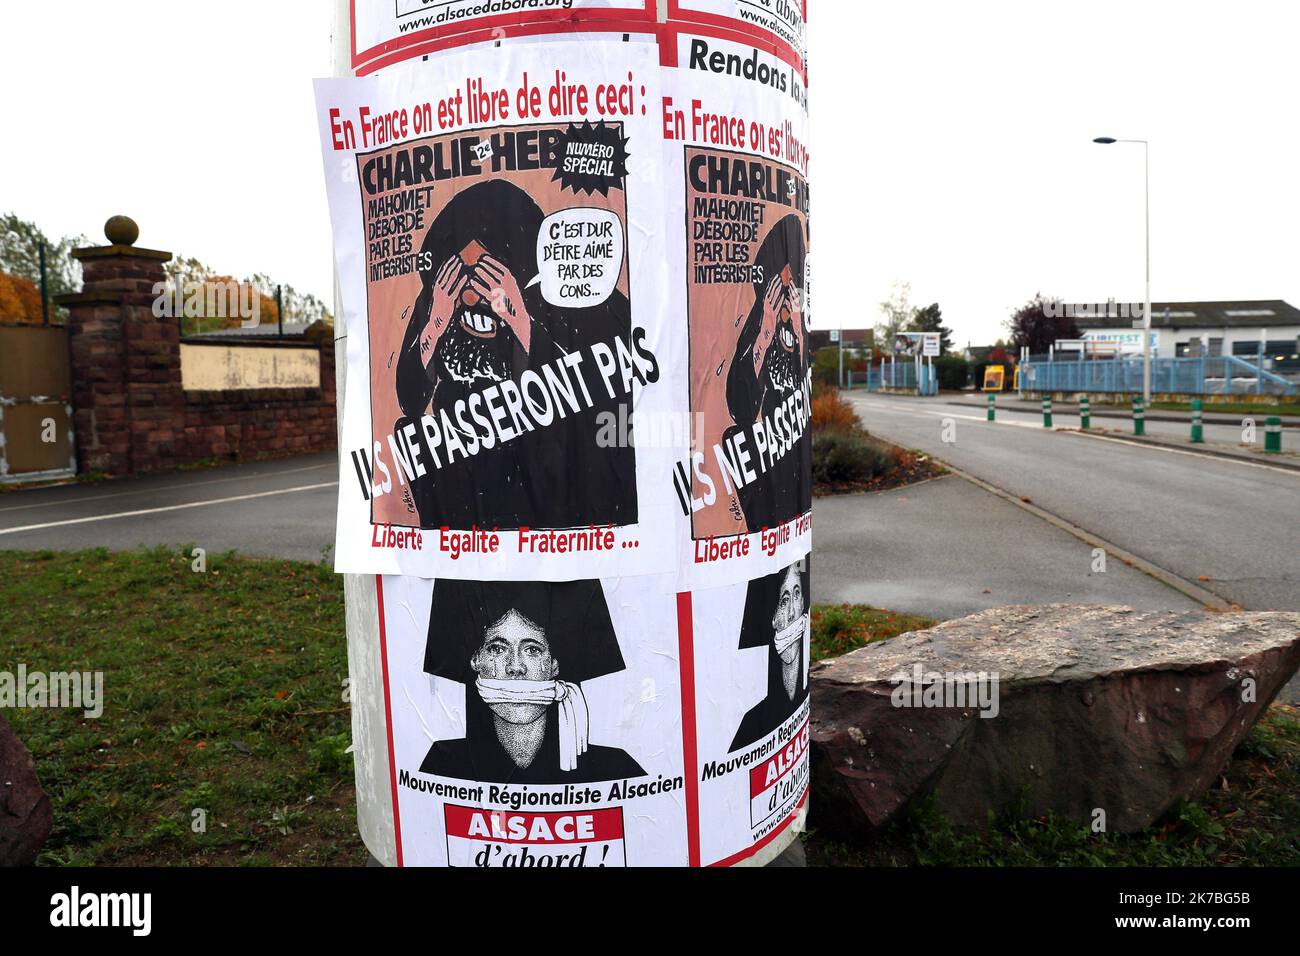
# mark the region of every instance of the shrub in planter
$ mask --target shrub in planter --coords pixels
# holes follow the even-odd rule
[[[878,443],[862,430],[830,429],[814,433],[812,448],[812,473],[814,484],[865,482],[886,474],[895,466],[895,457],[892,450]]]
[[[818,392],[814,397],[812,405],[812,428],[814,432],[830,429],[852,429],[860,424],[852,405],[842,398],[836,389],[826,389]]]

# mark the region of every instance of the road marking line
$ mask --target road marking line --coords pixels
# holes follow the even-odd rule
[[[976,416],[959,415],[943,412],[930,412],[930,414],[946,418],[953,418],[975,422],[983,424],[1004,425],[1035,429],[1039,431],[1052,431],[1061,430],[1061,428],[1044,429],[1040,422],[1025,422],[1000,419],[994,422],[988,422],[985,416]]]
[[[316,490],[339,485],[336,481],[217,499],[144,509],[56,521],[4,529],[0,529],[0,536],[30,531],[130,517],[140,516],[235,502],[285,494]]]
[[[33,510],[70,504],[76,504],[144,494],[152,494],[165,489],[161,488],[150,488],[140,490],[122,491],[76,498],[70,497],[63,500],[26,504],[0,508],[0,513],[23,510]],[[321,464],[254,474],[249,474],[185,483],[183,487],[187,489],[232,482],[271,478],[314,470],[338,468],[338,461],[329,461]],[[48,487],[55,488],[72,488],[77,486],[72,483]],[[30,491],[40,491],[48,489],[38,488]]]
[[[889,409],[913,415],[930,415],[943,418],[951,418],[975,422],[983,424],[998,424],[1043,430],[1040,423],[1031,421],[1027,422],[1000,419],[994,423],[987,422],[986,416],[963,415],[947,411],[938,411],[927,408],[915,408],[888,403],[874,401],[867,403],[868,407]]]

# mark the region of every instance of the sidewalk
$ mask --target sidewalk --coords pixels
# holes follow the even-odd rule
[[[820,604],[858,603],[941,619],[953,619],[987,608],[1018,604],[1068,603],[1131,606],[1140,610],[1181,610],[1201,607],[1195,600],[1111,556],[1103,573],[1092,572],[1093,550],[1080,539],[954,475],[886,492],[814,499],[815,538],[812,581],[813,599]],[[1279,693],[1279,702],[1300,706],[1299,674]]]
[[[1104,573],[1092,573],[1092,548],[1074,536],[954,475],[882,493],[818,498],[814,500],[813,596],[818,603],[864,603],[893,610],[947,619],[963,616],[983,609],[1014,604],[1080,603],[1129,605],[1141,609],[1186,609],[1200,606],[1190,598],[1112,557]]]

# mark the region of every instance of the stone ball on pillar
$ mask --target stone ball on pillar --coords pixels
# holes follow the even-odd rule
[[[114,245],[132,246],[139,237],[139,228],[135,221],[125,215],[114,215],[107,220],[104,227],[104,233],[109,242]]]

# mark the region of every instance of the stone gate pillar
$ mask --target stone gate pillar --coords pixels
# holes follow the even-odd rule
[[[172,253],[135,247],[139,227],[126,216],[113,216],[104,226],[109,245],[75,249],[73,255],[83,266],[83,291],[56,299],[69,310],[68,326],[78,467],[82,473],[93,471],[122,476],[172,469],[183,460],[184,412],[178,329],[175,319],[153,315],[159,283],[165,282],[164,264],[172,259]]]

